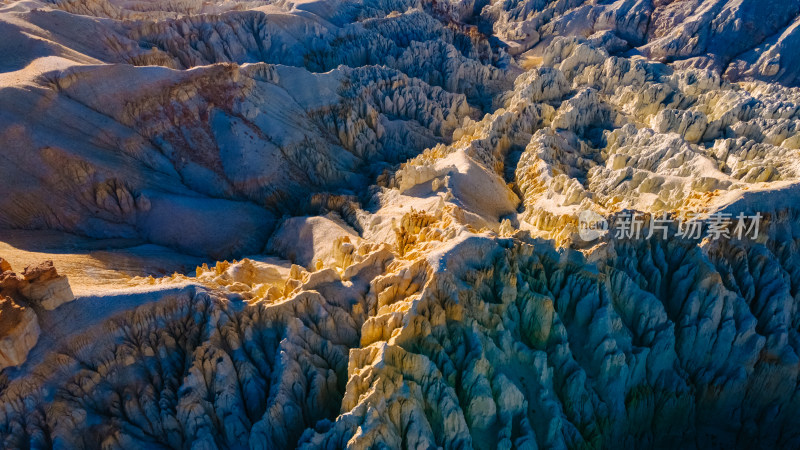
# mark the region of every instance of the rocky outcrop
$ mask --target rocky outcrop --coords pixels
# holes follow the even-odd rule
[[[0,256],[0,368],[19,366],[26,360],[28,353],[36,344],[40,334],[40,327],[36,311],[52,310],[65,303],[75,300],[67,278],[58,274],[51,260],[26,267],[21,274],[14,273],[10,264]]]
[[[339,69],[323,74],[312,74],[303,69],[259,64],[245,67],[217,66],[200,69],[174,80],[174,71],[115,66],[68,70],[51,78],[52,86],[60,93],[39,120],[15,127],[12,120],[1,134],[19,136],[12,152],[34,150],[30,157],[14,159],[0,169],[10,180],[32,171],[40,178],[20,178],[22,187],[1,201],[0,223],[7,228],[53,228],[98,237],[136,237],[192,253],[222,257],[261,250],[274,226],[274,215],[264,207],[292,209],[317,190],[366,185],[368,174],[413,153],[417,149],[445,140],[462,118],[473,111],[463,95],[454,95],[396,72],[378,68]],[[118,133],[125,149],[106,160],[103,146],[115,146],[116,137],[110,142],[92,144],[95,151],[88,152],[70,125],[52,127],[51,115],[87,115],[99,128]],[[0,91],[8,115],[48,94],[46,88],[24,91],[10,88]],[[213,227],[180,228],[185,223],[215,223]],[[306,96],[309,82],[324,96]],[[60,198],[45,209],[41,197]],[[121,91],[116,80],[124,78],[131,82]],[[102,101],[95,94],[97,89],[110,92]],[[127,168],[124,174],[111,169],[119,164]]]
[[[52,310],[64,303],[72,301],[75,299],[66,276],[59,276],[51,260],[47,261],[36,266],[28,266],[22,273],[24,282],[19,286],[19,291],[31,304],[38,305],[47,310]]]
[[[66,276],[59,275],[52,261],[45,261],[39,264],[26,267],[21,274],[17,274],[12,271],[11,266],[4,259],[0,263],[8,268],[0,274],[0,294],[31,305],[37,306],[51,311],[63,303],[69,302],[75,299]]]
[[[308,199],[319,191],[337,190],[347,195],[364,188],[382,171],[438,143],[447,141],[462,119],[492,105],[492,96],[510,86],[516,71],[505,68],[509,62],[485,37],[453,22],[467,14],[457,5],[441,9],[426,3],[391,2],[372,6],[343,4],[329,11],[309,5],[282,4],[256,10],[258,3],[159,6],[77,1],[52,3],[50,8],[4,12],[3,25],[24,49],[52,38],[59,41],[41,52],[32,50],[19,57],[59,62],[40,64],[41,71],[18,73],[31,90],[15,82],[0,88],[3,139],[14,143],[8,163],[0,167],[0,175],[19,187],[0,202],[0,226],[10,228],[55,229],[97,238],[116,237],[142,240],[217,259],[261,251],[283,210],[300,213]],[[43,108],[22,123],[30,104]],[[137,68],[115,62],[163,66]],[[188,228],[177,224],[210,224]],[[110,64],[84,66],[86,62]]]
[[[20,49],[0,78],[0,139],[7,144],[0,162],[0,228],[55,229],[138,244],[159,244],[209,259],[191,274],[122,276],[74,302],[66,280],[48,263],[14,274],[0,258],[0,437],[4,448],[544,448],[800,448],[800,394],[800,179],[800,91],[782,84],[796,83],[791,48],[798,5],[782,1],[770,10],[746,1],[600,2],[369,0],[316,2],[132,2],[71,0],[32,11],[26,2],[0,7],[0,47]],[[744,233],[719,219],[759,216],[759,228]],[[640,220],[638,233],[613,232],[633,214]],[[678,234],[678,225],[699,225],[700,236]],[[585,235],[586,217],[606,225]]]
[[[127,448],[151,440],[176,446],[201,443],[226,448],[247,445],[256,447],[359,448],[382,444],[406,448],[424,445],[488,448],[598,445],[638,448],[642,444],[702,448],[718,443],[788,448],[797,444],[795,405],[797,373],[797,299],[796,240],[777,245],[749,241],[702,244],[688,240],[610,239],[589,263],[579,251],[554,249],[551,241],[532,239],[523,232],[507,237],[466,229],[450,205],[437,216],[411,213],[402,218],[402,248],[358,243],[351,259],[322,264],[312,270],[246,259],[198,269],[196,279],[209,287],[165,299],[114,318],[100,330],[78,336],[34,371],[33,377],[49,380],[44,391],[18,378],[0,394],[7,407],[0,416],[6,446],[36,445],[53,440],[84,448],[100,441],[113,448]],[[793,215],[780,215],[764,231],[774,237],[798,226]],[[124,414],[115,406],[126,398]],[[110,355],[98,364],[96,355]]]
[[[794,2],[776,2],[772,8],[761,8],[759,1],[696,1],[622,2],[600,3],[577,1],[556,2],[523,0],[519,1],[490,1],[480,13],[484,26],[505,43],[511,53],[534,61],[544,53],[553,40],[561,36],[589,37],[595,45],[604,47],[613,53],[620,54],[627,51],[670,63],[677,68],[696,68],[709,69],[726,76],[730,80],[757,79],[797,85],[799,81],[791,45],[796,39],[796,25],[800,19],[800,7]]]
[[[32,309],[21,306],[9,297],[0,295],[0,370],[9,367],[18,366],[25,361],[29,351],[35,346],[40,334],[40,330],[36,314]]]
[[[54,9],[14,10],[4,25],[27,46],[30,39],[47,39],[58,29],[57,69],[27,76],[24,90],[11,85],[0,90],[6,126],[0,132],[14,156],[0,171],[20,187],[0,203],[0,227],[56,229],[90,236],[139,239],[218,260],[262,251],[283,212],[301,215],[309,198],[323,190],[345,195],[361,192],[381,174],[437,145],[469,140],[469,154],[510,183],[516,177],[534,180],[527,201],[528,221],[548,230],[564,220],[535,205],[537,200],[565,196],[565,204],[604,211],[644,202],[669,210],[721,189],[791,179],[795,170],[780,162],[796,148],[793,92],[757,83],[735,85],[724,79],[773,79],[743,73],[753,67],[745,51],[776,33],[797,9],[783,1],[775,14],[728,2],[713,2],[689,12],[686,2],[611,4],[512,2],[337,2],[328,8],[304,3],[172,5],[168,8],[81,1],[52,3]],[[680,169],[617,172],[620,164],[636,165],[632,149],[655,146],[688,163]],[[584,152],[578,173],[558,174],[559,165],[550,154]],[[633,45],[643,55],[671,62],[674,75],[668,66],[613,55]],[[555,151],[542,135],[530,139],[544,124],[566,138]],[[516,208],[514,197],[497,194],[501,207],[491,213],[503,215]],[[536,47],[515,62],[537,69],[523,74],[507,52]],[[744,36],[737,23],[753,19],[758,31]],[[30,104],[44,105],[29,121],[18,123]],[[774,50],[758,48],[756,55],[775,61]],[[658,140],[675,134],[684,140],[662,146]],[[707,30],[696,43],[684,43],[697,30]],[[735,55],[748,68],[725,67]],[[214,224],[186,229],[174,223]],[[719,17],[719,26],[707,29],[710,17]],[[411,163],[405,179],[419,176]],[[697,186],[686,187],[688,177],[697,178]],[[632,192],[629,204],[616,200]],[[87,61],[110,63],[88,68]],[[618,130],[607,139],[601,130]]]
[[[579,213],[588,209],[604,215],[627,209],[656,213],[706,212],[753,188],[773,188],[797,182],[798,168],[793,155],[796,151],[794,128],[799,118],[795,90],[761,83],[732,85],[710,71],[693,70],[673,71],[658,63],[614,57],[584,41],[571,38],[556,38],[543,56],[542,65],[517,78],[514,89],[504,95],[503,107],[479,121],[464,120],[451,145],[436,147],[407,162],[386,184],[404,189],[440,175],[436,168],[460,154],[495,172],[496,181],[506,180],[520,198],[523,208],[516,217],[521,227],[562,242],[574,240]],[[485,217],[484,213],[464,202],[465,207]],[[469,196],[456,193],[455,197],[464,200]]]
[[[348,348],[358,345],[360,323],[364,320],[365,294],[370,279],[382,271],[391,258],[391,252],[377,249],[362,263],[348,266],[347,282],[331,269],[310,273],[295,266],[289,271],[251,260],[198,269],[198,277],[227,288],[238,300],[220,292],[201,290],[148,305],[115,318],[94,334],[75,337],[65,354],[48,359],[41,368],[43,377],[53,373],[68,374],[84,364],[82,355],[110,351],[111,359],[93,369],[83,368],[76,389],[58,390],[48,412],[39,408],[49,395],[15,383],[2,391],[3,403],[24,399],[34,410],[11,408],[0,413],[4,446],[36,445],[57,440],[78,448],[98,442],[114,447],[140,444],[142,429],[150,440],[179,446],[187,443],[227,447],[249,445],[259,448],[293,447],[306,428],[321,420],[335,418],[346,378]],[[127,397],[124,413],[112,399],[99,392],[109,381],[113,387],[105,392],[118,399],[116,391]],[[90,431],[97,420],[111,424],[102,431]],[[241,306],[241,293],[249,294],[250,304]],[[279,293],[265,286],[285,285]],[[105,377],[107,373],[115,373],[113,382]],[[152,336],[142,341],[136,336]],[[141,335],[131,325],[146,333]]]

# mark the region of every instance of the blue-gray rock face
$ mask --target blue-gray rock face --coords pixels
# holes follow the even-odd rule
[[[800,94],[795,27],[800,15],[798,2],[712,1],[429,1],[425,0],[225,1],[24,0],[0,6],[0,248],[25,251],[8,229],[81,234],[81,242],[115,243],[114,252],[79,252],[66,244],[48,252],[93,261],[91,267],[59,267],[60,280],[77,297],[68,303],[3,299],[0,320],[0,438],[4,448],[259,448],[475,448],[479,449],[668,448],[800,448]],[[165,270],[173,255],[207,260],[190,275]],[[630,215],[642,219],[638,231],[618,232]],[[586,235],[586,216],[606,225]],[[700,236],[685,232],[687,224],[699,224]],[[127,272],[103,282],[104,271]],[[0,281],[12,282],[10,272],[0,268]],[[34,297],[53,296],[44,284]]]

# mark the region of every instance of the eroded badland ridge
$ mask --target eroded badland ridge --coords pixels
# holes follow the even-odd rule
[[[528,448],[800,448],[800,64],[800,4],[794,1],[554,1],[225,1],[19,0],[0,4],[0,257],[0,419],[3,448]]]

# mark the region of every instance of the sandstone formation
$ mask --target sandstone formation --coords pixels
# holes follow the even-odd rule
[[[20,287],[20,292],[27,300],[33,304],[39,305],[46,310],[52,310],[64,303],[72,301],[75,299],[66,276],[59,276],[51,261],[47,261],[35,267],[28,267],[22,272],[24,282]]]
[[[20,275],[13,272],[11,266],[4,260],[0,260],[0,264],[6,268],[0,275],[0,294],[22,301],[30,305],[39,306],[47,310],[52,310],[64,303],[69,302],[75,299],[69,284],[67,277],[59,275],[52,261],[45,261],[37,265],[27,266]]]
[[[0,436],[3,448],[302,448],[306,449],[371,448],[799,448],[800,440],[800,101],[795,29],[800,6],[783,0],[768,8],[749,0],[627,2],[451,0],[212,1],[24,0],[0,6],[0,225],[0,242],[8,229],[64,231],[143,255],[169,251],[206,260],[191,273],[152,267],[74,292],[50,261],[17,273],[0,257]],[[616,233],[632,213],[641,219],[639,233]],[[586,214],[608,224],[591,235],[582,234]],[[735,217],[759,217],[758,227],[736,230]],[[687,222],[698,225],[699,234],[684,233]]]
[[[40,331],[36,315],[32,309],[23,307],[14,302],[10,297],[0,297],[0,369],[12,366],[18,366],[24,362],[28,353],[35,345],[39,337]]]
[[[10,264],[0,256],[0,369],[12,366],[19,366],[25,361],[29,351],[35,346],[40,334],[40,328],[35,309],[53,310],[60,305],[75,300],[66,276],[59,276],[51,260],[38,265],[26,267],[20,275],[14,273]]]

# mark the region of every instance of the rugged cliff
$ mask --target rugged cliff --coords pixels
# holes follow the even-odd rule
[[[25,1],[0,7],[0,186],[0,248],[23,260],[55,256],[57,264],[33,265],[17,275],[0,258],[0,433],[5,448],[765,448],[800,448],[800,268],[800,104],[793,36],[800,9],[794,1],[761,8],[756,2],[378,1],[125,2],[116,0]],[[32,231],[19,238],[11,229],[68,232],[82,237],[40,238]],[[205,261],[189,274],[186,261]],[[602,226],[587,230],[587,217]]]

